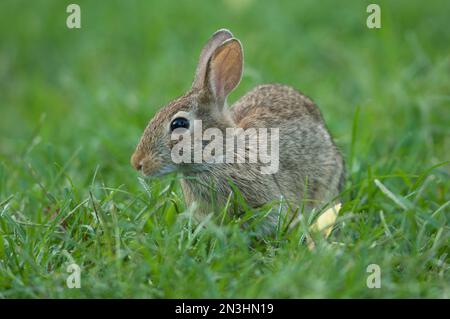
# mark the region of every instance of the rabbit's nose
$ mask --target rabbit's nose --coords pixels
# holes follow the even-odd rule
[[[131,163],[134,168],[139,171],[142,169],[142,164],[143,160],[141,155],[136,153],[134,153],[131,158]]]

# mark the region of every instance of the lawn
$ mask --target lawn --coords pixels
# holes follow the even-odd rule
[[[450,163],[450,34],[448,26],[449,1],[380,1],[382,28],[368,30],[366,6],[373,1],[258,1],[254,0],[192,1],[75,1],[81,6],[81,29],[66,28],[66,1],[0,1],[0,298],[129,297],[136,298],[197,297],[373,298],[450,297]],[[287,232],[281,229],[262,238],[258,233],[258,220],[244,230],[245,217],[229,218],[217,211],[199,224],[192,218],[195,207],[186,207],[175,174],[159,179],[142,179],[128,161],[147,122],[160,107],[186,91],[191,83],[200,49],[211,34],[220,27],[229,28],[243,43],[245,55],[244,78],[230,98],[231,103],[257,84],[279,82],[293,86],[308,95],[319,105],[329,128],[346,161],[347,175],[341,212],[335,230],[328,239],[320,239],[312,252],[303,242],[305,226]],[[81,268],[81,288],[67,288],[68,265],[75,263]],[[378,264],[381,274],[381,288],[367,287],[368,265]]]

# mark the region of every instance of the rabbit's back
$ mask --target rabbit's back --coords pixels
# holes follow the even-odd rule
[[[269,124],[278,124],[294,118],[308,117],[315,121],[323,122],[322,117],[320,112],[312,100],[295,89],[289,86],[280,84],[265,84],[256,87],[242,97],[231,106],[235,123],[239,126],[245,128],[258,126],[265,127]]]
[[[321,115],[320,111],[313,101],[293,88],[285,85],[275,84],[259,85],[234,103],[231,108],[234,120],[237,126],[245,129],[253,127],[258,128],[279,128],[279,171],[275,176],[279,182],[282,193],[290,195],[295,198],[303,194],[316,203],[321,203],[334,197],[341,191],[344,178],[344,165],[342,157],[334,143]]]

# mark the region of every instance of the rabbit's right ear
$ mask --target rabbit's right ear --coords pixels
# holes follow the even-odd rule
[[[200,89],[205,86],[206,76],[209,61],[211,57],[217,48],[225,41],[233,37],[232,33],[226,29],[220,29],[213,34],[204,47],[201,52],[192,88],[196,89]]]

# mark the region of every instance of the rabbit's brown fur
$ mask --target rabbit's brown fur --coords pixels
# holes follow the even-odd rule
[[[162,109],[150,122],[144,132],[131,160],[134,167],[141,171],[146,175],[160,175],[174,170],[182,174],[181,185],[188,205],[195,201],[199,204],[199,212],[208,213],[211,209],[211,203],[225,204],[232,190],[230,182],[234,183],[251,207],[258,207],[266,203],[284,198],[297,207],[303,203],[310,208],[325,204],[338,195],[342,188],[344,180],[344,162],[328,131],[318,108],[309,98],[290,87],[278,84],[259,85],[241,98],[229,108],[226,105],[226,97],[237,85],[241,77],[243,60],[241,45],[228,30],[219,30],[210,39],[202,52],[193,85],[191,90]],[[192,120],[198,119],[202,120],[204,131],[208,128],[218,128],[224,132],[227,127],[256,128],[279,128],[279,169],[274,175],[260,174],[261,163],[229,163],[173,164],[170,151],[174,142],[170,140],[169,126],[174,116],[183,112]]]

